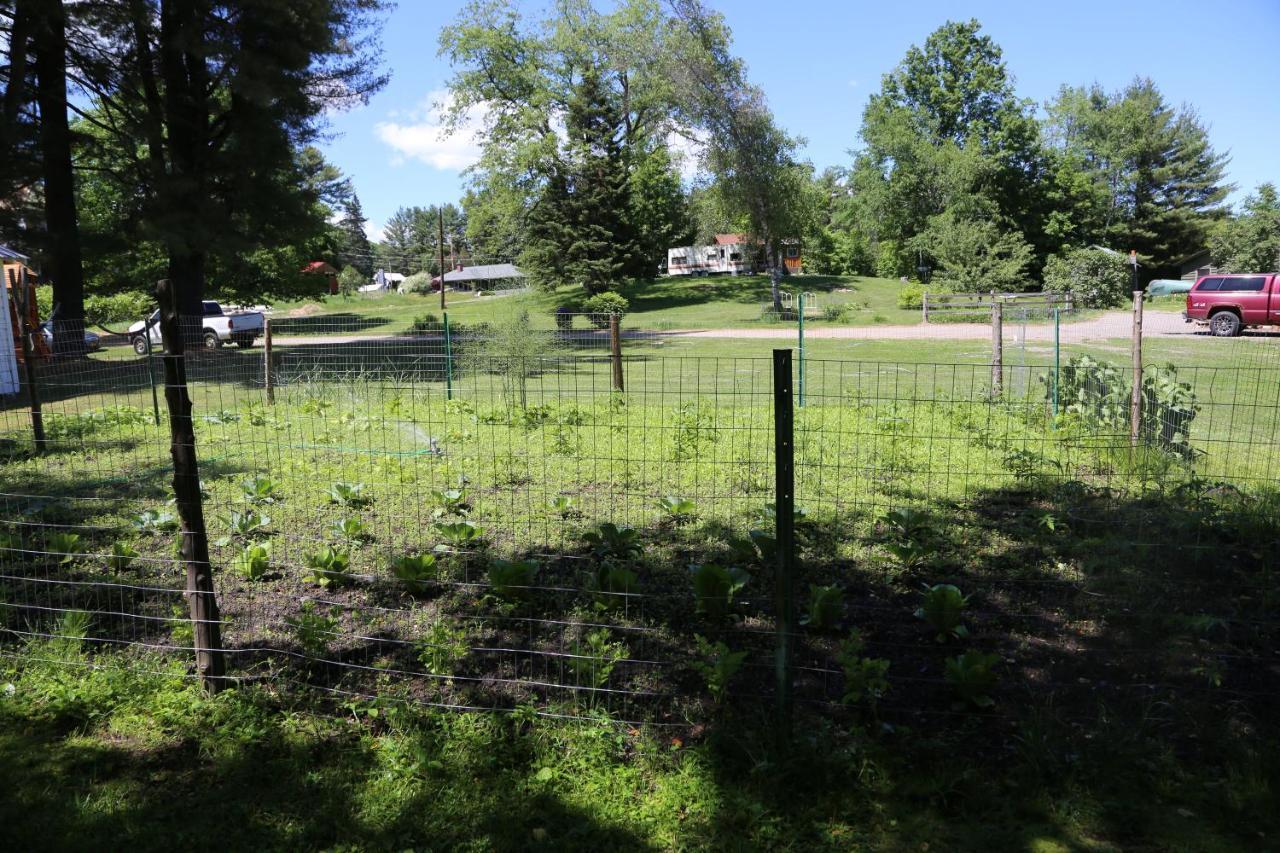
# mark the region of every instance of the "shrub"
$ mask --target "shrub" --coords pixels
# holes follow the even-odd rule
[[[920,284],[908,284],[901,288],[897,295],[897,308],[910,310],[915,309],[920,309],[923,304],[923,298],[925,290],[924,286]]]
[[[443,324],[440,318],[436,315],[432,313],[427,313],[415,319],[410,327],[410,331],[414,333],[418,333],[439,332],[443,330]]]
[[[360,287],[370,282],[359,269],[352,265],[348,265],[342,269],[338,276],[338,280],[339,292],[344,296],[349,296],[357,292]]]
[[[398,292],[403,293],[412,293],[429,294],[433,291],[431,274],[427,272],[420,272],[409,276],[402,281],[398,288]]]
[[[629,307],[629,302],[619,294],[611,292],[604,292],[591,297],[584,302],[582,306],[584,312],[588,313],[590,321],[596,328],[607,328],[610,324],[610,315],[624,315]]]
[[[1129,297],[1132,284],[1132,274],[1124,255],[1097,248],[1076,248],[1049,258],[1044,271],[1044,290],[1048,292],[1074,294],[1078,305],[1085,307],[1112,307],[1123,304]]]
[[[139,292],[126,292],[109,295],[90,295],[85,298],[84,308],[86,321],[92,324],[108,325],[133,322],[146,316],[152,310],[154,299],[147,294]]]
[[[555,308],[554,315],[555,323],[558,329],[563,332],[571,331],[573,322],[574,312],[570,308],[563,306]]]

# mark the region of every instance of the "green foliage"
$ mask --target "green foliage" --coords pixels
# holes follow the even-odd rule
[[[461,362],[464,372],[495,375],[501,378],[503,398],[509,408],[527,408],[527,387],[529,379],[542,373],[558,353],[555,335],[531,330],[529,304],[522,297],[506,297],[496,306],[486,333],[469,342],[462,354]]]
[[[272,504],[282,499],[279,483],[265,476],[256,476],[240,482],[243,499],[248,503],[261,505],[266,504]]]
[[[195,647],[195,623],[187,607],[182,604],[176,603],[170,607],[171,616],[168,621],[170,628],[170,634],[171,642],[177,646],[190,649]]]
[[[676,524],[683,524],[692,520],[696,516],[697,506],[692,499],[669,496],[662,497],[657,503],[658,507],[670,521]]]
[[[719,439],[714,412],[709,405],[700,400],[686,402],[680,405],[674,414],[672,421],[674,453],[673,458],[677,461],[695,460],[705,446],[716,443]]]
[[[1074,248],[1048,259],[1044,272],[1044,289],[1048,292],[1074,295],[1076,306],[1096,308],[1114,307],[1125,303],[1129,298],[1133,286],[1130,268],[1124,255],[1098,248]]]
[[[599,563],[591,580],[596,606],[604,611],[625,607],[627,603],[627,596],[634,594],[638,584],[638,578],[635,572],[628,568],[609,561]]]
[[[470,505],[467,500],[464,487],[450,489],[440,490],[433,490],[431,494],[434,504],[433,511],[433,517],[438,519],[448,516],[466,516],[470,510]]]
[[[801,623],[819,631],[825,631],[836,627],[843,615],[844,609],[844,592],[841,587],[834,585],[811,585],[809,605],[806,612],[801,618]]]
[[[926,513],[908,507],[889,511],[880,520],[890,538],[884,546],[905,568],[912,569],[926,564],[940,552],[939,535],[932,521]]]
[[[610,631],[606,628],[598,628],[587,632],[584,638],[575,642],[571,648],[571,655],[566,660],[575,677],[575,684],[599,691],[606,687],[618,663],[628,658],[628,650],[624,643],[613,641]]]
[[[934,277],[938,284],[961,292],[1010,291],[1023,291],[1028,283],[1028,268],[1033,259],[1033,249],[1015,228],[1003,228],[988,215],[978,212],[973,215],[958,212],[960,208],[953,208],[942,214],[929,218],[923,231],[912,240],[912,246],[934,259],[940,268]]]
[[[360,269],[352,265],[343,268],[338,276],[339,293],[345,297],[349,297],[357,293],[360,287],[372,282]]]
[[[335,482],[328,488],[327,495],[331,503],[349,507],[355,507],[368,503],[368,498],[364,495],[365,485],[360,483]]]
[[[604,329],[610,326],[612,315],[625,315],[629,307],[629,301],[620,294],[612,292],[603,292],[590,297],[582,303],[582,311],[588,314],[590,322],[597,328]]]
[[[263,543],[255,543],[245,547],[233,562],[233,570],[247,580],[254,581],[262,579],[270,569],[270,552],[268,546]]]
[[[148,509],[131,518],[132,525],[140,531],[149,533],[158,532],[169,532],[176,531],[179,526],[178,520],[174,514],[166,510]]]
[[[722,618],[727,615],[738,592],[742,590],[750,579],[750,575],[744,570],[736,567],[727,568],[714,564],[694,564],[690,568],[697,611],[712,618]]]
[[[49,536],[47,546],[48,551],[59,558],[58,562],[62,564],[70,564],[80,556],[81,538],[80,534],[64,531],[58,531]]]
[[[84,439],[99,432],[121,427],[138,426],[147,423],[148,419],[140,409],[130,406],[113,406],[100,409],[93,409],[73,414],[58,412],[49,412],[44,415],[46,438],[63,440],[72,439]]]
[[[922,308],[925,289],[924,285],[918,284],[909,284],[902,287],[899,291],[897,297],[897,307],[901,309],[912,310],[917,310]]]
[[[433,286],[432,281],[434,276],[429,272],[419,272],[407,276],[400,284],[398,288],[398,292],[426,295],[430,295],[433,291]]]
[[[944,642],[950,637],[963,638],[968,636],[968,630],[961,622],[963,612],[968,602],[968,597],[964,596],[956,586],[949,584],[939,584],[926,588],[924,603],[915,613],[916,617],[925,620],[936,632],[935,639],[939,642]]]
[[[973,650],[969,650],[958,656],[945,660],[945,678],[952,687],[960,701],[961,706],[971,704],[980,708],[987,708],[995,703],[990,694],[998,679],[993,667],[1001,660],[997,654],[986,654]]]
[[[317,585],[324,589],[341,587],[351,580],[349,554],[338,551],[331,546],[327,546],[304,557],[304,564],[310,571],[304,576],[303,580]]]
[[[481,539],[483,534],[483,529],[469,521],[464,520],[448,523],[435,523],[434,530],[450,546],[456,548],[474,547]]]
[[[692,662],[693,668],[703,676],[708,690],[716,703],[722,703],[730,683],[742,667],[747,656],[747,651],[731,652],[726,644],[722,641],[711,642],[701,635],[694,636],[698,658]]]
[[[132,323],[148,315],[154,308],[154,298],[151,294],[140,292],[123,292],[107,294],[91,294],[86,296],[84,305],[86,323],[112,327]]]
[[[620,528],[611,522],[607,522],[600,525],[597,530],[587,532],[583,534],[583,539],[597,557],[602,559],[629,560],[639,558],[644,551],[639,532],[629,527]]]
[[[113,543],[108,558],[108,566],[113,572],[118,573],[125,571],[135,558],[139,557],[139,552],[128,544],[118,541]]]
[[[408,590],[419,594],[427,588],[427,583],[437,576],[439,569],[435,556],[430,554],[402,555],[393,559],[390,564],[390,568],[392,575],[403,583]]]
[[[859,631],[855,630],[839,646],[836,658],[845,675],[845,686],[842,702],[848,705],[866,703],[872,707],[890,690],[887,675],[891,662],[885,659],[869,658],[864,655],[865,642]]]
[[[416,645],[419,661],[427,671],[435,675],[450,677],[454,675],[459,664],[469,652],[469,640],[465,624],[438,617],[430,626]]]
[[[559,495],[550,502],[549,508],[563,519],[566,520],[581,516],[581,512],[577,507],[576,501],[573,497],[565,495]]]
[[[272,522],[269,517],[253,509],[248,509],[244,511],[232,511],[225,519],[230,532],[237,535],[247,536],[262,532]]]
[[[322,658],[326,656],[331,641],[337,634],[339,623],[339,609],[335,606],[327,612],[317,609],[313,601],[306,599],[296,615],[285,618],[284,622],[291,630],[295,640],[306,656],[313,658]]]
[[[533,586],[540,568],[537,562],[532,560],[510,560],[494,559],[489,565],[488,576],[491,592],[498,597],[510,602],[526,600],[531,596]]]
[[[330,532],[336,537],[351,542],[358,542],[369,537],[367,525],[363,521],[353,518],[343,518],[333,522],[330,527]]]
[[[1237,216],[1224,219],[1212,228],[1209,239],[1209,246],[1214,264],[1225,272],[1255,272],[1280,271],[1280,197],[1275,184],[1268,182],[1260,185],[1254,193],[1245,198],[1240,212]]]

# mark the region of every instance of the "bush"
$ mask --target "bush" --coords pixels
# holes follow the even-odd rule
[[[370,283],[359,269],[351,265],[343,268],[338,276],[339,291],[343,296],[348,296],[357,292],[361,286]]]
[[[109,325],[134,322],[147,316],[154,307],[153,300],[149,295],[138,292],[126,292],[112,295],[96,295],[88,296],[85,301],[85,318],[90,323]]]
[[[610,315],[624,315],[629,307],[629,302],[619,294],[611,292],[604,292],[591,297],[583,303],[583,311],[589,314],[589,318],[592,324],[600,329],[607,328],[610,323]]]
[[[432,284],[432,277],[430,273],[426,272],[420,272],[409,276],[402,281],[398,289],[399,293],[414,293],[429,294],[433,291]]]
[[[442,331],[443,327],[443,323],[439,317],[432,313],[428,313],[415,319],[409,331],[416,333],[435,332]]]
[[[1124,255],[1096,248],[1075,248],[1049,259],[1044,271],[1044,288],[1046,292],[1074,294],[1078,305],[1085,307],[1112,307],[1126,303],[1131,291],[1132,275]]]
[[[901,309],[920,309],[923,304],[923,298],[925,290],[923,285],[919,284],[910,284],[903,287],[897,294],[897,306]]]
[[[571,331],[574,313],[569,307],[560,306],[555,309],[554,316],[557,328],[561,331]]]

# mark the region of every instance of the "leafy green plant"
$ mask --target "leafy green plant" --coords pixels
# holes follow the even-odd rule
[[[620,294],[611,291],[607,291],[590,297],[582,303],[582,311],[587,314],[592,325],[599,329],[609,328],[611,315],[624,315],[630,306],[628,300]]]
[[[722,640],[712,643],[699,634],[694,636],[698,658],[693,661],[692,667],[704,677],[709,692],[717,704],[722,701],[732,680],[742,667],[747,656],[747,651],[732,652]]]
[[[910,508],[900,508],[887,513],[880,519],[890,538],[883,546],[906,568],[916,568],[926,563],[939,553],[938,533],[930,517],[921,511]]]
[[[46,549],[52,554],[60,557],[58,562],[62,564],[72,563],[79,555],[81,544],[81,535],[63,530],[50,535]]]
[[[559,515],[562,519],[567,520],[581,517],[582,513],[577,507],[576,501],[573,497],[565,495],[560,495],[551,501],[549,505],[550,509]]]
[[[941,643],[949,637],[962,638],[969,636],[967,629],[961,622],[962,614],[968,602],[968,597],[964,596],[956,586],[949,584],[939,584],[926,588],[924,604],[915,612],[916,617],[925,620],[936,632],[936,640]]]
[[[226,520],[230,532],[237,535],[248,536],[262,532],[270,523],[271,518],[253,509],[249,509],[242,512],[238,511],[232,511]]]
[[[627,647],[622,643],[613,641],[610,631],[606,628],[599,628],[588,632],[583,640],[576,641],[571,649],[572,656],[565,659],[574,674],[576,684],[598,690],[606,686],[617,664],[628,657]]]
[[[840,645],[835,658],[842,668],[845,676],[845,689],[841,702],[851,705],[865,702],[873,707],[890,690],[886,675],[890,667],[890,660],[865,657],[863,653],[865,644],[860,632],[854,630]]]
[[[178,521],[175,515],[167,510],[147,509],[135,516],[131,521],[132,525],[137,529],[143,532],[172,532],[178,529]]]
[[[436,490],[431,492],[435,505],[433,512],[434,518],[442,518],[448,516],[455,516],[464,517],[470,512],[470,505],[467,500],[464,488],[452,488],[454,489]]]
[[[589,545],[596,556],[602,559],[628,560],[640,557],[643,551],[639,532],[629,527],[620,528],[610,521],[600,525],[597,530],[586,532],[583,536],[584,542]]]
[[[314,658],[324,657],[327,652],[331,638],[335,636],[339,627],[338,608],[332,608],[327,612],[317,610],[313,601],[308,600],[303,602],[300,611],[295,615],[284,619],[285,623],[291,630],[295,640],[307,656]]]
[[[806,613],[801,618],[801,623],[817,630],[829,630],[835,627],[843,616],[844,600],[844,592],[841,587],[834,585],[823,586],[811,585],[809,606]]]
[[[432,674],[451,677],[456,671],[458,664],[469,652],[469,644],[467,632],[463,624],[440,618],[433,622],[416,645],[419,662]]]
[[[717,442],[719,438],[714,410],[700,400],[683,403],[675,412],[672,421],[673,460],[678,461],[695,460],[704,446]]]
[[[240,485],[243,499],[248,503],[257,505],[272,504],[281,499],[280,487],[278,483],[265,476],[256,476],[242,481]]]
[[[473,547],[480,541],[484,530],[470,521],[463,520],[449,523],[435,523],[434,528],[437,533],[446,543],[454,548],[462,548]]]
[[[368,502],[365,492],[365,485],[360,483],[336,482],[331,485],[326,493],[331,503],[349,507],[360,506]]]
[[[945,667],[945,677],[960,700],[958,705],[972,704],[981,708],[991,707],[995,702],[989,694],[996,684],[998,679],[993,667],[1000,660],[999,655],[992,653],[985,653],[969,650],[963,654],[946,660]]]
[[[330,527],[330,532],[336,537],[351,542],[357,542],[368,538],[368,527],[363,521],[353,518],[343,518],[335,521]]]
[[[538,563],[532,560],[509,560],[495,559],[490,563],[487,574],[492,593],[502,599],[509,601],[525,600],[530,596],[539,568]]]
[[[303,578],[323,588],[336,587],[343,585],[351,580],[350,571],[350,557],[347,553],[338,551],[329,545],[322,549],[305,557],[303,562],[311,571]]]
[[[391,561],[390,568],[392,575],[405,584],[406,588],[413,592],[421,592],[425,590],[428,582],[436,577],[438,570],[436,558],[429,553],[419,555],[403,555],[395,558]]]
[[[233,570],[249,581],[256,581],[265,576],[269,569],[270,561],[269,548],[264,544],[250,544],[243,549],[233,562]]]
[[[626,605],[627,597],[637,588],[638,580],[636,573],[626,567],[610,562],[603,562],[598,565],[592,583],[596,605],[602,609],[611,609]]]
[[[171,606],[169,621],[171,641],[179,647],[190,648],[195,647],[195,626],[188,608],[182,604],[176,603]]]
[[[92,619],[88,612],[79,610],[69,610],[62,613],[54,630],[55,636],[46,643],[43,650],[54,660],[69,663],[81,659],[84,641],[87,638]]]
[[[721,618],[727,615],[737,593],[744,588],[750,577],[745,570],[735,567],[726,568],[715,564],[708,563],[691,565],[694,593],[697,604],[697,611],[713,618]]]
[[[693,519],[696,513],[696,503],[691,499],[672,496],[666,496],[657,501],[657,506],[665,515],[668,520],[675,524],[683,524]]]
[[[139,552],[125,542],[114,542],[108,557],[108,566],[113,572],[118,573],[125,571],[135,558],[139,557]]]

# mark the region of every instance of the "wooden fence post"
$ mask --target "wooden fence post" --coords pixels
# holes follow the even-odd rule
[[[43,422],[43,418],[38,386],[36,379],[34,333],[30,323],[30,304],[31,294],[27,280],[25,267],[19,266],[16,280],[11,269],[10,274],[10,281],[19,315],[19,335],[23,358],[35,453],[44,453],[47,448],[47,439]]]
[[[610,339],[612,370],[612,387],[615,392],[624,392],[624,378],[622,360],[620,317],[617,313],[610,315]]]
[[[273,379],[272,348],[272,329],[271,318],[264,318],[264,342],[263,363],[265,396],[267,405],[274,405],[275,399]]]
[[[792,370],[792,354],[790,350],[778,349],[773,351],[775,465],[775,538],[776,548],[775,591],[776,629],[775,666],[779,741],[783,744],[789,741],[791,729],[792,683],[791,661],[794,629],[794,509],[795,505]]]
[[[173,486],[181,527],[181,557],[186,569],[186,592],[194,631],[197,672],[205,688],[212,692],[221,689],[225,670],[221,639],[219,610],[214,590],[202,502],[191,402],[186,383],[184,334],[172,285],[167,279],[157,282],[156,294],[160,309],[160,328],[164,350],[163,357],[164,383],[171,437],[171,452],[174,468]]]
[[[922,323],[928,324],[928,295],[927,291],[922,291]]]
[[[991,294],[992,304],[992,356],[991,394],[993,399],[997,399],[1002,395],[1003,372],[1003,341],[1002,336],[1003,314],[1003,305],[993,290]]]
[[[1143,320],[1143,291],[1133,291],[1133,316],[1131,338],[1132,360],[1132,375],[1130,441],[1132,447],[1138,447],[1141,431],[1143,388],[1142,326]]]

